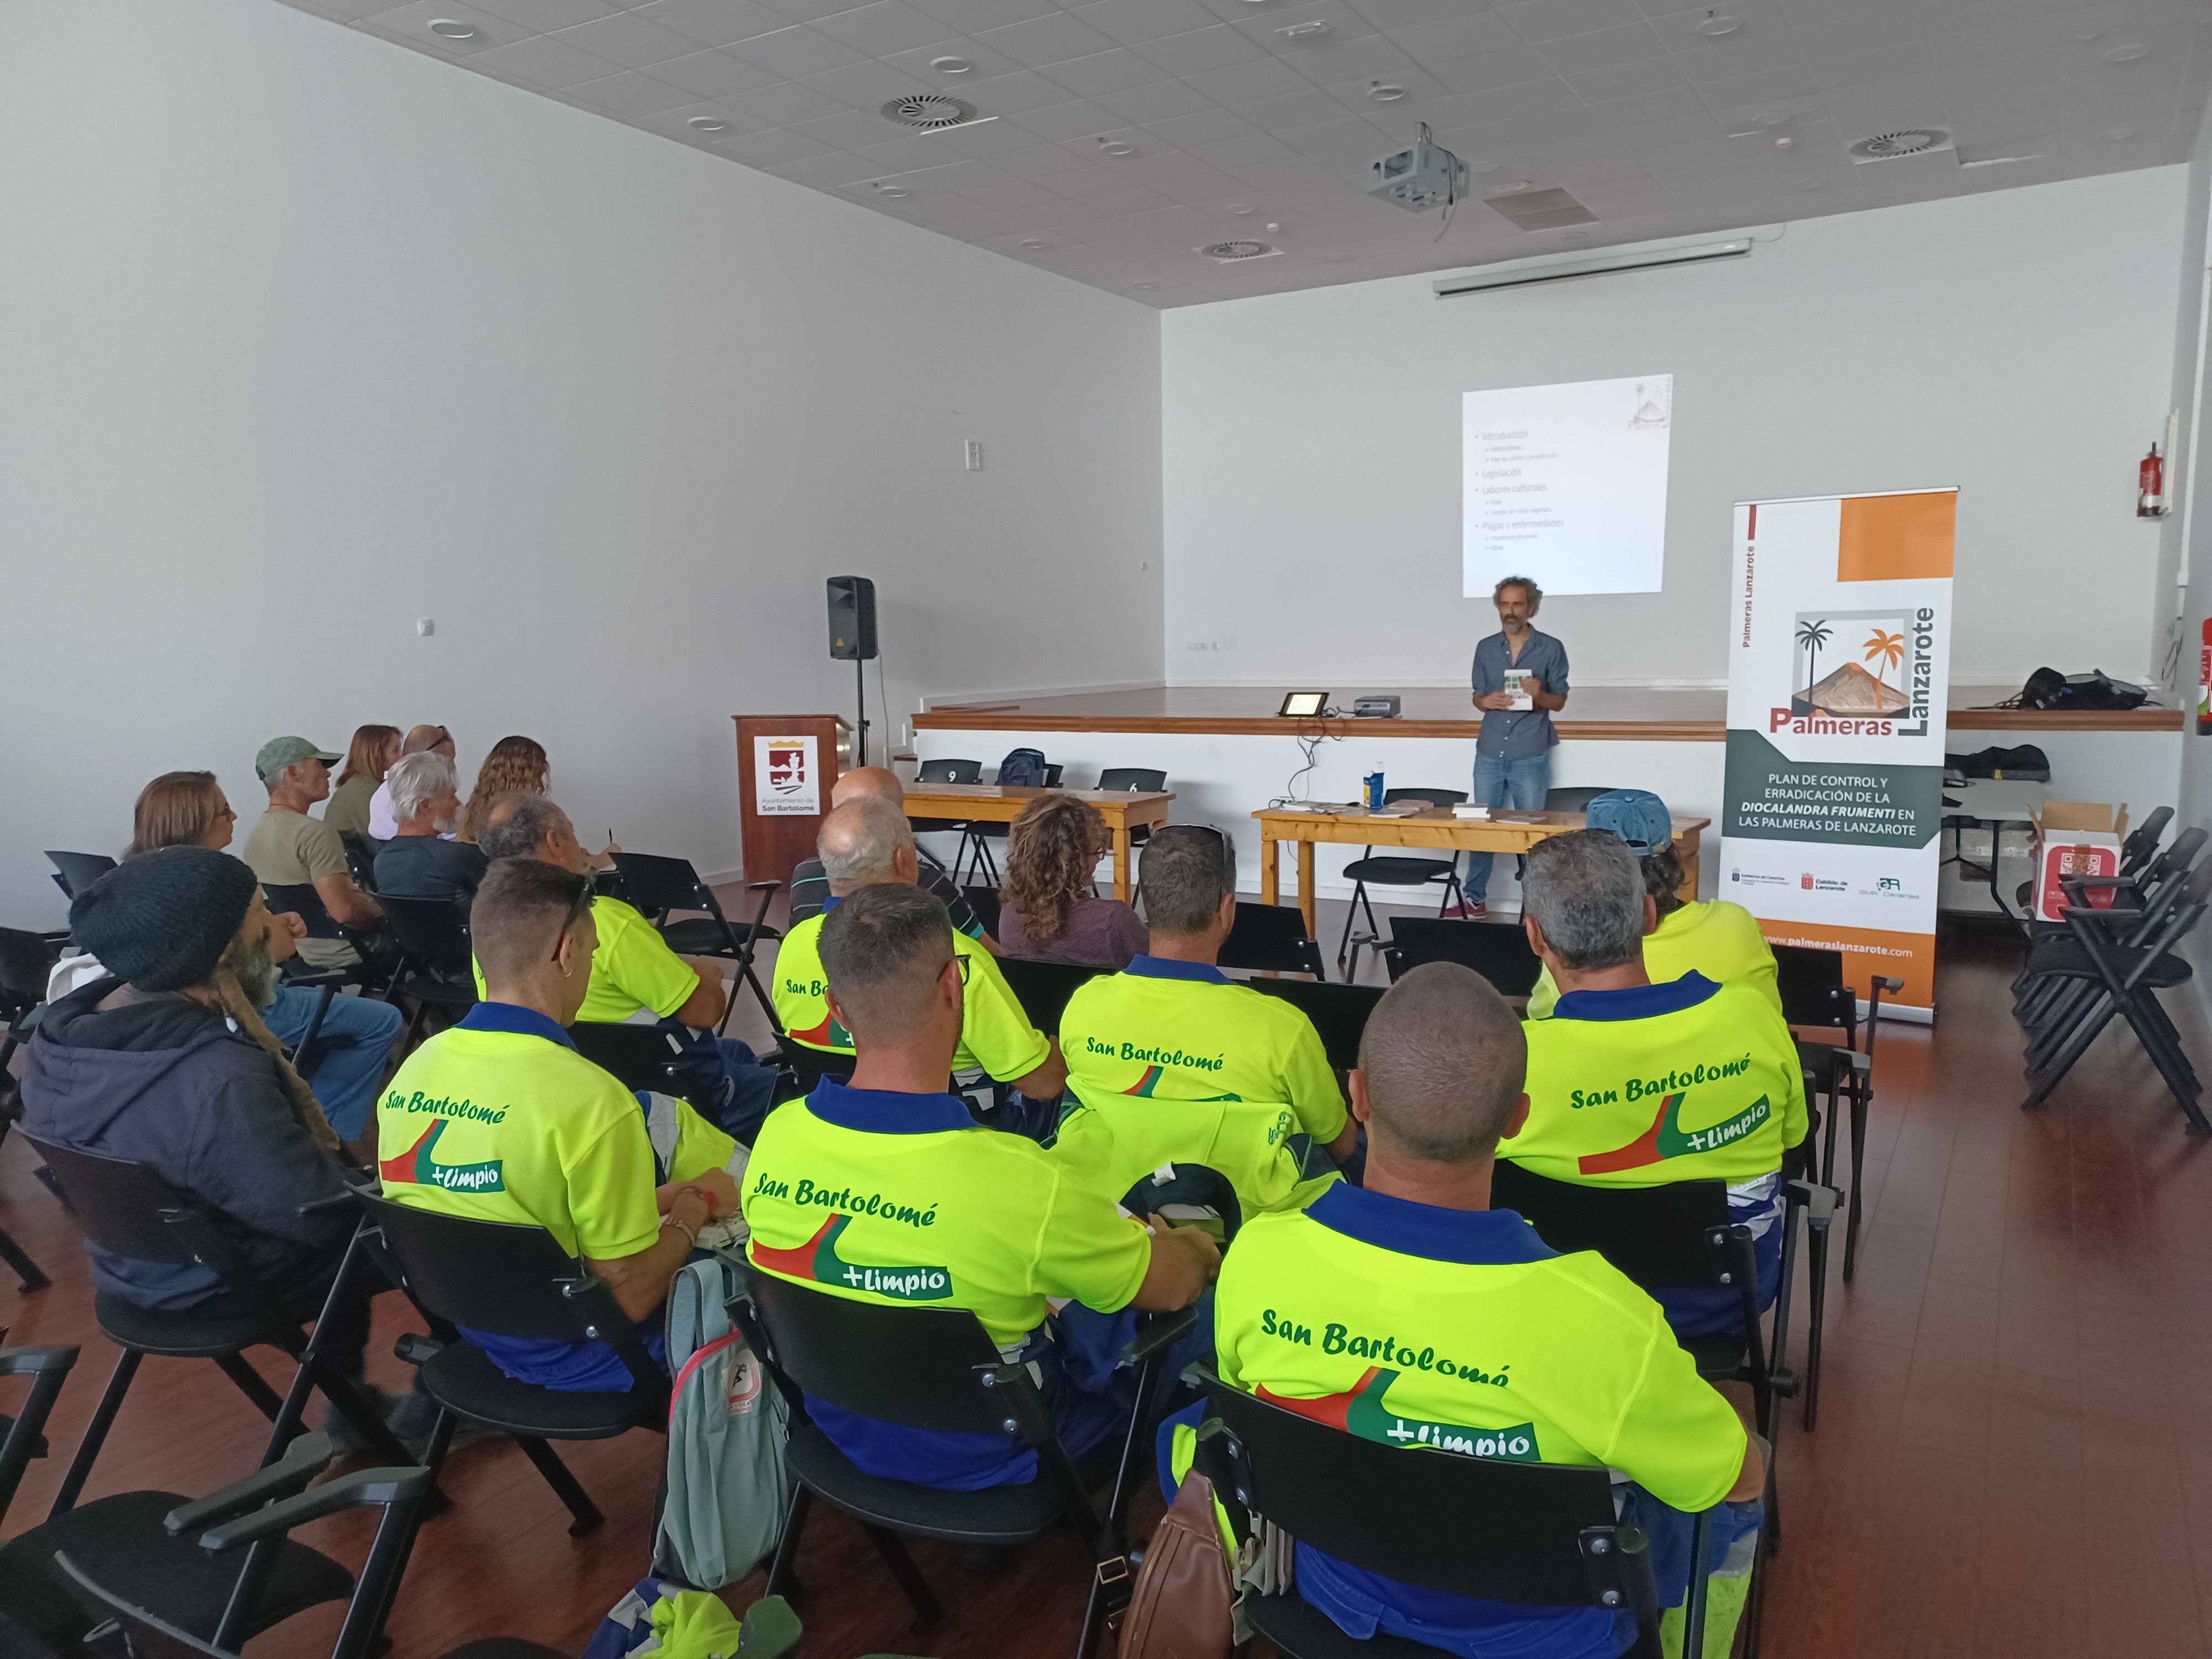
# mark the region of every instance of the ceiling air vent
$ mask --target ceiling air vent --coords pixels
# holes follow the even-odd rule
[[[963,125],[976,118],[976,107],[961,100],[939,94],[923,94],[896,99],[883,104],[879,112],[886,119],[903,126],[925,131],[933,131]]]
[[[1221,264],[1232,264],[1280,255],[1282,249],[1258,240],[1240,240],[1220,242],[1203,246],[1196,250],[1201,255]]]
[[[1882,161],[1918,155],[1949,145],[1950,134],[1943,130],[1930,127],[1900,129],[1885,131],[1850,145],[1847,152],[1860,162]]]
[[[1596,222],[1599,216],[1564,189],[1548,188],[1486,198],[1485,204],[1525,231],[1538,231]]]

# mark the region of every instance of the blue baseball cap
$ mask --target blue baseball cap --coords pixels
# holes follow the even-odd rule
[[[1587,828],[1611,831],[1640,855],[1647,855],[1672,842],[1671,817],[1664,802],[1652,792],[1636,789],[1615,789],[1594,797],[1585,808]]]

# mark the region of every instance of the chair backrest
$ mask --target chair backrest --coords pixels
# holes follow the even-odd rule
[[[455,1324],[516,1339],[562,1341],[589,1340],[588,1326],[610,1342],[635,1332],[606,1290],[542,1227],[467,1218],[400,1204],[377,1194],[360,1190],[356,1194],[377,1234],[380,1257],[399,1269],[406,1291],[428,1316]]]
[[[44,1451],[42,1437],[48,1417],[80,1351],[76,1346],[0,1347],[0,1376],[27,1376],[32,1379],[30,1395],[12,1419],[0,1415],[0,1518],[3,1520],[31,1457]]]
[[[572,1042],[580,1054],[615,1077],[627,1089],[678,1093],[689,1080],[683,1049],[672,1033],[657,1025],[577,1021],[568,1028]]]
[[[1518,923],[1492,923],[1399,916],[1391,918],[1392,939],[1385,958],[1394,981],[1409,969],[1433,960],[1455,963],[1470,968],[1489,981],[1502,996],[1527,996],[1533,991],[1542,971],[1542,963],[1528,945],[1524,930]]]
[[[117,867],[118,860],[105,854],[48,850],[45,854],[55,866],[65,890],[73,900],[104,875]]]
[[[790,1070],[797,1082],[797,1094],[809,1094],[824,1077],[841,1081],[849,1077],[856,1061],[857,1055],[817,1048],[791,1038],[779,1043],[779,1054],[781,1064]]]
[[[446,898],[411,898],[386,896],[379,900],[394,940],[409,958],[424,966],[452,969],[466,975],[473,953],[464,912],[453,900]]]
[[[341,939],[346,935],[329,913],[315,887],[311,884],[263,884],[265,904],[270,914],[295,913],[301,918],[308,937],[319,939]]]
[[[1261,979],[1244,981],[1251,989],[1288,1001],[1305,1013],[1322,1038],[1331,1066],[1346,1071],[1358,1065],[1359,1042],[1366,1023],[1385,991],[1371,986],[1286,980]]]
[[[942,784],[969,785],[980,783],[982,768],[981,761],[969,759],[936,759],[919,763],[916,774],[916,782],[923,784]]]
[[[988,933],[995,938],[999,933],[1002,902],[999,890],[994,887],[974,885],[963,887],[962,890],[970,907]]]
[[[1101,969],[1003,957],[997,962],[1007,982],[1036,1030],[1048,1036],[1057,1035],[1066,1004],[1076,990],[1102,972]]]
[[[191,1264],[197,1258],[195,1228],[184,1223],[188,1212],[204,1227],[204,1218],[192,1201],[143,1164],[71,1147],[22,1130],[23,1138],[35,1148],[61,1189],[88,1240],[103,1250],[131,1259],[176,1265]]]
[[[1598,796],[1610,792],[1611,786],[1596,787],[1553,787],[1547,790],[1543,810],[1548,812],[1570,812],[1584,811],[1590,801]]]
[[[1002,1358],[972,1312],[952,1309],[880,1306],[809,1288],[748,1267],[744,1274],[772,1363],[796,1385],[850,1412],[904,1426],[942,1431],[991,1434],[1003,1433],[1007,1413],[981,1385],[977,1369],[996,1366]]]
[[[1711,1236],[1717,1229],[1725,1233],[1731,1225],[1726,1184],[1717,1180],[1686,1181],[1641,1188],[1584,1186],[1548,1179],[1501,1158],[1494,1167],[1492,1206],[1516,1212],[1532,1224],[1545,1243],[1561,1253],[1593,1249],[1635,1283],[1644,1286],[1700,1286],[1716,1282],[1729,1264]]]
[[[1486,1435],[1469,1430],[1468,1452],[1437,1454],[1364,1438],[1227,1385],[1200,1366],[1210,1408],[1228,1431],[1230,1462],[1245,1504],[1308,1546],[1364,1570],[1434,1591],[1539,1606],[1650,1607],[1655,1599],[1630,1581],[1640,1564],[1648,1587],[1650,1564],[1617,1529],[1609,1477],[1606,1469],[1517,1462],[1474,1450]]]
[[[1432,806],[1449,807],[1465,803],[1469,799],[1468,791],[1416,787],[1385,789],[1384,805],[1404,801],[1419,801]]]
[[[1845,981],[1842,952],[1820,947],[1778,945],[1771,946],[1778,969],[1778,987],[1785,1022],[1793,1027],[1844,1030],[1850,1046],[1855,1047],[1858,1024],[1856,992]]]
[[[50,942],[38,933],[11,928],[0,928],[0,1016],[13,1018],[44,1000],[49,975],[58,957]]]
[[[2153,810],[2127,837],[2123,844],[2119,874],[2133,875],[2154,856],[2165,830],[2174,815],[2171,806],[2160,806]]]
[[[1164,769],[1137,767],[1120,767],[1102,769],[1096,787],[1098,792],[1153,793],[1165,789],[1167,774]]]
[[[688,859],[623,852],[615,854],[615,866],[629,895],[628,902],[656,921],[672,909],[700,910],[719,917],[721,914],[718,902]]]
[[[341,832],[341,841],[351,877],[357,887],[374,896],[377,890],[374,874],[374,860],[380,844],[374,842],[365,836],[349,832]]]
[[[1326,977],[1323,954],[1318,943],[1308,936],[1302,911],[1294,905],[1270,905],[1239,900],[1236,907],[1234,924],[1218,958],[1219,967],[1249,971],[1308,972],[1321,979]]]
[[[1045,787],[1056,789],[1061,787],[1065,769],[1063,763],[1048,763],[1045,769]]]

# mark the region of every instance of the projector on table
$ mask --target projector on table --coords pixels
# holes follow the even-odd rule
[[[1356,700],[1352,712],[1355,717],[1380,718],[1393,718],[1400,716],[1401,707],[1401,697],[1395,694],[1377,694],[1360,696]]]

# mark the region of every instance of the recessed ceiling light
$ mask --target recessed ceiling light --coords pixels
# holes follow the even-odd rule
[[[1035,250],[1047,248],[1051,246],[1046,240],[1039,238],[1029,238],[1022,240],[1019,245],[1024,248]]]
[[[1371,100],[1382,103],[1392,103],[1402,100],[1409,95],[1407,89],[1401,86],[1377,82],[1371,84],[1367,94]]]
[[[963,75],[972,72],[974,66],[971,61],[955,56],[945,56],[933,59],[929,66],[933,71],[945,75]]]
[[[729,124],[726,119],[703,115],[689,118],[686,125],[694,130],[704,133],[719,133],[729,131]]]
[[[1789,112],[1768,112],[1754,116],[1753,119],[1755,125],[1770,128],[1787,125],[1792,118]]]
[[[2110,143],[2119,143],[2131,141],[2136,135],[2133,129],[2126,127],[2118,127],[2105,131],[2100,136],[2102,141]]]
[[[1158,283],[1149,281],[1134,281],[1131,286],[1139,289],[1149,290],[1157,289]]]
[[[1529,189],[1530,181],[1522,179],[1505,182],[1491,187],[1488,193],[1497,195],[1515,193]]]
[[[911,196],[912,192],[908,188],[888,182],[872,181],[869,186],[884,199],[904,199]]]
[[[2135,62],[2148,57],[2151,49],[2141,43],[2124,43],[2108,49],[2103,55],[2106,61],[2118,64]]]
[[[1316,37],[1330,33],[1332,25],[1325,20],[1311,20],[1280,27],[1274,31],[1287,40],[1295,40]]]
[[[475,38],[479,32],[475,26],[462,21],[449,19],[434,19],[427,25],[432,33],[444,38],[455,40],[465,40]]]
[[[1734,15],[1709,10],[1705,17],[1696,27],[1698,33],[1711,38],[1722,38],[1736,33],[1743,27],[1743,19]]]
[[[1115,157],[1126,157],[1138,153],[1138,146],[1126,140],[1102,137],[1097,140],[1099,149],[1102,154]]]
[[[1227,204],[1224,210],[1230,215],[1238,216],[1249,216],[1256,211],[1256,208],[1250,204],[1238,203]]]
[[[2081,29],[2076,33],[2075,39],[2085,43],[2094,41],[2101,37],[2106,31],[2102,27],[2094,27]]]
[[[1794,147],[1794,138],[1787,135],[1776,137],[1773,141],[1774,147],[1778,149],[1788,149]]]

